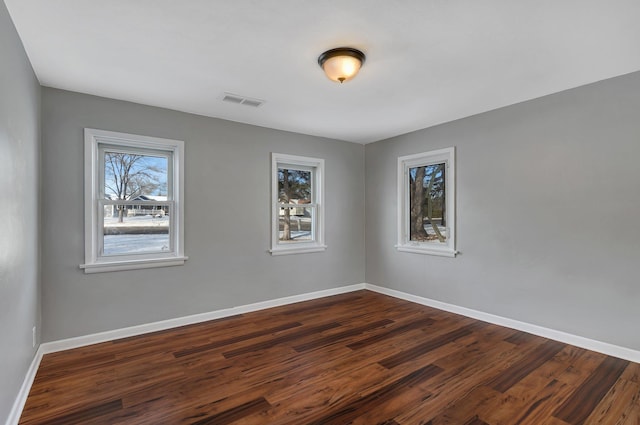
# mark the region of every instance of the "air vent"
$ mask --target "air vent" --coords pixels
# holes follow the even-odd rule
[[[254,107],[259,107],[266,101],[262,100],[229,93],[224,93],[224,96],[222,97],[222,101]]]
[[[238,97],[233,95],[225,94],[225,95],[222,100],[227,102],[240,104],[244,100],[242,97]]]
[[[256,107],[260,106],[263,102],[258,100],[248,99],[244,99],[242,102],[243,105],[252,106],[252,107]]]

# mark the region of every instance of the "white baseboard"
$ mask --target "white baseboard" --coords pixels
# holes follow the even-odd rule
[[[56,352],[114,340],[178,327],[208,321],[285,305],[365,289],[365,283],[357,284],[286,297],[240,306],[204,313],[187,316],[103,332],[45,343],[41,344],[42,354]]]
[[[34,380],[43,355],[40,346],[35,354],[33,359],[28,369],[24,380],[7,419],[6,425],[17,425],[19,421],[28,396],[30,390]]]
[[[640,351],[635,350],[579,336],[548,328],[471,309],[426,298],[383,287],[370,284],[365,284],[365,288],[372,291],[424,305],[457,314],[498,325],[522,331],[539,336],[565,343],[615,357],[631,361],[636,363],[640,363]]]

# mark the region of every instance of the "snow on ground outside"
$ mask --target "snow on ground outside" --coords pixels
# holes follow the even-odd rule
[[[157,218],[149,215],[145,216],[125,217],[123,223],[119,223],[117,217],[104,217],[104,227],[167,227],[167,234],[134,234],[104,235],[104,255],[119,255],[134,254],[156,252],[168,252],[170,245],[168,230],[169,222],[169,216]],[[292,230],[291,234],[292,240],[310,240],[311,232],[307,231],[298,231]],[[281,238],[284,232],[280,232]]]
[[[125,217],[122,223],[118,223],[118,217],[104,217],[104,227],[167,227],[167,234],[133,234],[111,235],[104,235],[104,255],[118,255],[133,254],[155,252],[168,252],[170,247],[168,230],[169,226],[169,216],[157,217],[157,218],[150,215],[141,216]]]
[[[159,217],[154,217],[149,215],[140,216],[124,217],[122,224],[118,222],[118,217],[104,217],[104,227],[137,227],[141,226],[148,227],[169,226],[169,216]]]
[[[154,252],[169,252],[169,234],[135,234],[133,235],[104,235],[104,255],[113,255],[134,254]]]

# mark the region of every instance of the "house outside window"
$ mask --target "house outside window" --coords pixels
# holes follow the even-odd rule
[[[455,242],[455,151],[453,147],[434,151],[399,157],[398,162],[398,241],[396,248],[400,251],[453,257],[456,255]]]
[[[80,266],[88,273],[177,265],[184,264],[183,210],[183,172],[184,143],[180,141],[91,129],[85,129],[85,264]]]
[[[304,253],[323,251],[327,248],[324,244],[324,206],[323,202],[324,170],[324,160],[300,156],[272,153],[272,238],[270,251],[272,255],[278,255]]]

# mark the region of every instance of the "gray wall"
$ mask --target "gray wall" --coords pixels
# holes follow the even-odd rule
[[[42,295],[43,341],[50,341],[309,292],[364,282],[364,149],[361,145],[285,132],[49,88],[42,88],[43,177],[42,200],[44,206],[42,244]],[[184,266],[86,275],[78,266],[84,262],[83,203],[83,131],[84,127],[185,140],[185,252],[189,259]],[[270,246],[270,151],[324,158],[326,171],[326,241],[328,248],[325,252],[273,257],[267,252]]]
[[[32,346],[32,327],[39,324],[39,302],[38,269],[39,256],[38,241],[39,210],[38,193],[38,160],[40,141],[39,125],[40,101],[40,87],[10,18],[4,3],[0,1],[0,107],[0,243],[0,379],[0,423],[4,422],[9,413],[35,352]]]
[[[634,73],[372,144],[366,146],[366,282],[437,300],[640,350],[640,222],[640,73]],[[399,252],[393,247],[396,242],[396,157],[450,146],[457,147],[457,246],[461,254],[454,259]]]

